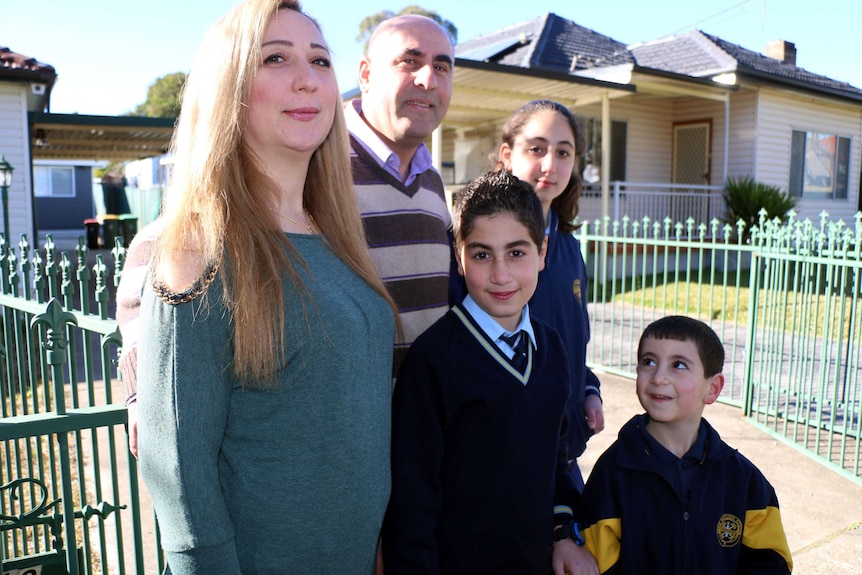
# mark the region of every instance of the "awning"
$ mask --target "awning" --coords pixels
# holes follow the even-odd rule
[[[600,103],[604,93],[612,99],[631,95],[637,91],[635,86],[610,82],[548,70],[503,65],[456,58],[453,81],[452,97],[448,113],[443,123],[443,128],[474,128],[500,124],[526,102],[536,99],[547,99],[554,100],[572,108],[593,103]]]
[[[31,112],[28,116],[29,121],[32,157],[41,160],[86,160],[119,162],[136,160],[161,155],[167,151],[173,132],[176,119],[123,116],[100,116]]]

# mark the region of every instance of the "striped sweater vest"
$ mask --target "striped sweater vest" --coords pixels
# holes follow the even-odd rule
[[[402,324],[402,333],[396,337],[393,366],[394,377],[409,346],[417,337],[448,310],[448,281],[451,253],[447,232],[451,218],[445,202],[444,186],[440,175],[433,169],[422,172],[408,187],[384,170],[351,135],[351,167],[360,210],[370,251],[378,272],[398,307]]]

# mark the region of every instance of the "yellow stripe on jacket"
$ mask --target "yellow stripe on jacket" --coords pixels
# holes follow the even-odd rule
[[[593,555],[596,559],[600,573],[604,573],[619,561],[620,555],[621,521],[618,517],[599,521],[583,531],[585,546]]]
[[[769,506],[764,509],[750,510],[746,512],[742,541],[743,545],[753,549],[772,549],[781,555],[786,562],[790,571],[792,572],[792,558],[782,523],[779,509],[774,506]]]

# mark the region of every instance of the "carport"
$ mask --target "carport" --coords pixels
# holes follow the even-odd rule
[[[29,112],[31,155],[32,159],[61,160],[103,160],[115,162],[138,160],[166,153],[172,135],[175,122],[174,118],[156,118],[125,116],[98,116],[71,114],[56,114],[41,112]]]
[[[55,225],[59,222],[67,222],[71,216],[79,225],[84,203],[91,207],[95,193],[90,172],[82,172],[84,166],[99,162],[124,162],[145,159],[166,153],[173,133],[175,119],[125,116],[100,116],[30,112],[28,116],[29,144],[33,166],[54,163],[74,167],[73,175],[77,180],[79,193],[69,198],[36,197],[34,183],[32,187],[33,223],[37,239],[43,230],[56,230]],[[105,196],[106,207],[110,196],[116,204],[118,194],[125,200],[121,184],[117,183],[111,191],[113,195]],[[91,208],[86,208],[87,214],[93,214]],[[31,182],[36,170],[32,167]],[[132,228],[137,228],[130,222],[126,223]],[[117,209],[109,212],[121,214]]]

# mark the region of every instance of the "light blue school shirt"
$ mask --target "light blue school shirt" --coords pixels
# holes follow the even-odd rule
[[[511,332],[506,331],[503,327],[475,302],[471,295],[468,294],[463,301],[462,305],[471,315],[479,327],[506,355],[510,360],[514,355],[515,349],[504,340],[503,341],[502,336],[510,336],[522,330],[527,333],[534,350],[537,349],[536,339],[530,319],[528,303],[524,306],[518,326]]]

